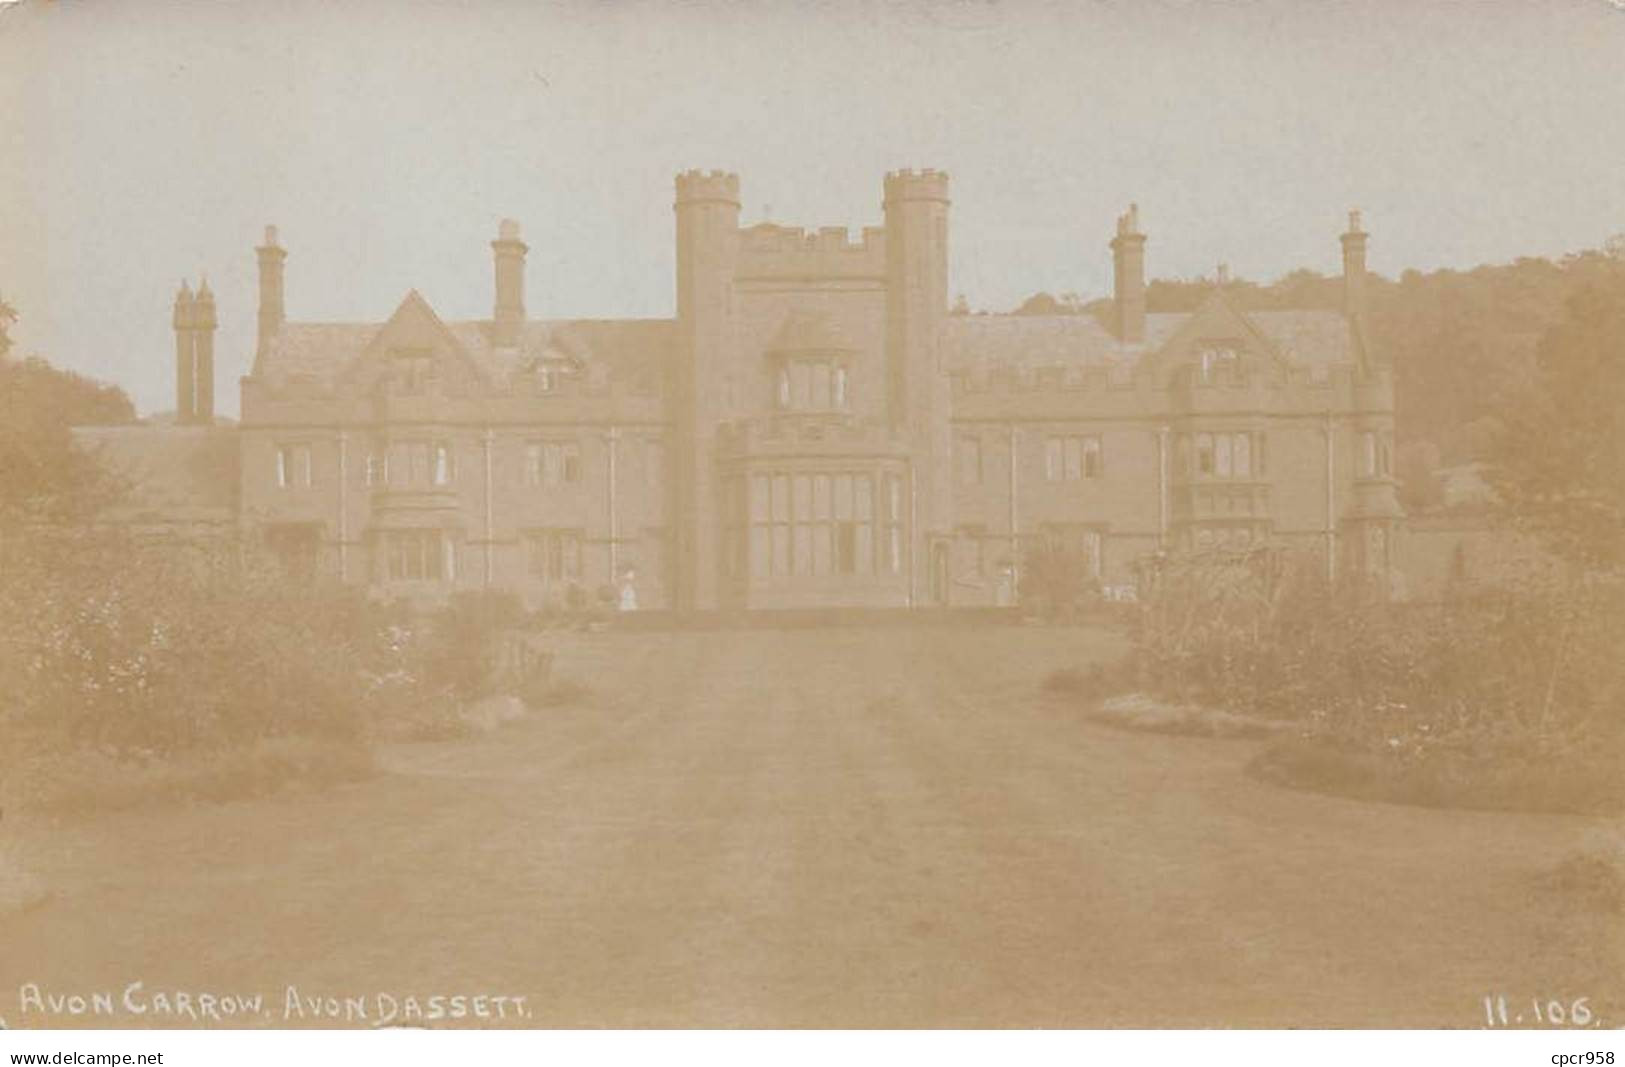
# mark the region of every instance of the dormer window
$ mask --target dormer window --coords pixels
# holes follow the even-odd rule
[[[1235,348],[1227,345],[1208,345],[1200,351],[1202,382],[1227,382],[1237,380],[1239,373],[1239,357]]]
[[[408,394],[422,393],[433,376],[433,357],[430,352],[419,349],[398,349],[392,355],[392,378],[397,391]]]

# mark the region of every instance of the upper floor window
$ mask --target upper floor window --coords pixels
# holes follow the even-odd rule
[[[1391,461],[1387,435],[1373,431],[1364,431],[1361,435],[1360,460],[1360,475],[1364,477],[1386,477],[1390,472]]]
[[[576,441],[542,441],[529,443],[526,447],[525,472],[526,484],[537,486],[552,486],[578,483],[581,475],[580,447]]]
[[[435,486],[448,486],[453,480],[455,467],[453,453],[449,444],[445,442],[436,442],[433,446],[432,482]]]
[[[433,353],[417,349],[398,349],[391,354],[391,378],[397,390],[403,393],[421,393],[434,375]]]
[[[1251,478],[1262,474],[1265,437],[1262,433],[1245,432],[1221,433],[1204,432],[1179,438],[1177,463],[1180,473],[1200,478]]]
[[[844,410],[848,404],[848,372],[846,367],[835,361],[827,359],[792,359],[781,365],[778,372],[776,394],[778,407],[782,410],[803,410],[807,411]]]
[[[442,440],[393,441],[382,454],[368,457],[366,469],[367,484],[374,487],[449,486],[456,480],[455,450],[450,442]]]
[[[1046,440],[1045,463],[1045,476],[1047,481],[1066,481],[1099,478],[1103,472],[1101,438],[1097,435],[1051,435]]]
[[[279,488],[302,488],[312,486],[312,457],[310,444],[293,444],[278,447],[276,453],[276,481]]]
[[[1209,345],[1202,349],[1200,355],[1201,378],[1203,382],[1226,381],[1235,380],[1239,374],[1239,357],[1235,348],[1227,345]]]

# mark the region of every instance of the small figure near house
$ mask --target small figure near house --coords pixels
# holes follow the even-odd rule
[[[637,597],[635,583],[635,570],[629,567],[622,572],[619,585],[618,611],[637,611]]]

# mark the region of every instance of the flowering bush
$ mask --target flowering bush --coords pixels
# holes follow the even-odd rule
[[[1584,777],[1587,767],[1617,767],[1625,751],[1625,658],[1618,655],[1618,635],[1625,630],[1625,585],[1601,580],[1491,590],[1438,603],[1388,603],[1327,582],[1311,563],[1263,549],[1229,556],[1166,561],[1148,583],[1131,669],[1131,686],[1232,713],[1291,722],[1298,737],[1386,764],[1471,776],[1473,766],[1544,768]]]

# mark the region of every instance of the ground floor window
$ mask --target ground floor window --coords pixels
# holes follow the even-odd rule
[[[390,581],[452,580],[455,576],[455,546],[452,540],[444,531],[429,529],[381,531],[378,542],[383,571]]]
[[[529,575],[547,582],[577,581],[581,576],[581,531],[574,529],[538,529],[527,532]]]
[[[866,471],[756,473],[736,483],[735,493],[746,497],[739,509],[742,533],[729,535],[727,554],[741,553],[752,578],[895,573],[901,569],[902,543],[902,494],[899,476]]]
[[[1048,525],[1043,530],[1046,546],[1054,553],[1075,554],[1085,576],[1098,580],[1103,574],[1103,534],[1095,527],[1068,525]]]

